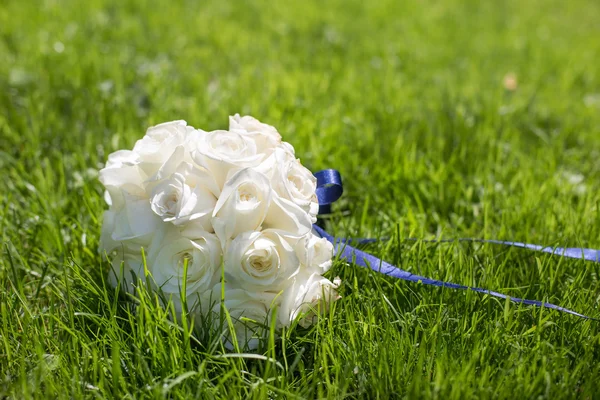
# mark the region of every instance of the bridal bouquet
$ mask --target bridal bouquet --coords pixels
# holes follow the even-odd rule
[[[328,310],[328,304],[338,298],[339,279],[330,281],[322,276],[331,266],[334,252],[339,259],[397,279],[433,286],[474,291],[528,305],[541,306],[585,318],[590,317],[551,303],[514,297],[496,291],[433,279],[411,273],[350,245],[371,243],[380,239],[354,239],[336,238],[315,224],[318,212],[326,213],[343,192],[340,173],[332,169],[311,173],[296,159],[293,147],[282,140],[276,129],[251,117],[230,116],[230,129],[207,132],[190,127],[182,120],[151,127],[131,151],[121,150],[110,155],[105,168],[100,171],[100,179],[106,188],[105,197],[109,207],[104,216],[100,250],[112,259],[111,282],[133,292],[139,281],[155,286],[172,301],[180,317],[185,307],[195,320],[220,322],[221,318],[201,318],[219,315],[225,308],[231,317],[235,337],[242,347],[253,349],[258,346],[262,327],[274,321],[278,329],[296,321],[303,327],[311,326],[320,312]],[[558,248],[503,240],[460,238],[460,242],[475,242],[516,247],[572,258],[600,262],[600,250],[580,248]],[[233,336],[226,331],[223,336],[226,347],[233,348]],[[436,239],[436,243],[448,242]]]
[[[276,309],[277,327],[288,326],[297,318],[300,325],[306,327],[313,323],[319,310],[327,310],[327,304],[337,298],[338,278],[332,282],[322,276],[332,265],[333,245],[312,229],[319,209],[316,177],[297,160],[292,145],[283,141],[275,128],[248,116],[231,116],[229,130],[205,131],[188,126],[185,121],[174,121],[151,127],[131,150],[120,150],[111,154],[105,167],[100,172],[100,179],[106,189],[105,198],[110,208],[104,213],[100,250],[112,260],[111,282],[133,292],[139,279],[160,289],[175,305],[180,314],[185,300],[191,315],[219,314],[224,306],[232,317],[237,339],[242,347],[255,348],[263,325]],[[231,338],[226,335],[225,345],[232,347]]]

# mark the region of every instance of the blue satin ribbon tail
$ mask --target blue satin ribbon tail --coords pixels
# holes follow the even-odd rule
[[[334,245],[335,254],[345,261],[369,268],[376,272],[399,279],[440,287],[464,290],[471,290],[481,293],[523,304],[544,307],[574,315],[583,318],[596,320],[596,318],[592,318],[574,311],[551,303],[514,297],[497,292],[481,288],[462,285],[428,278],[405,271],[372,255],[349,245],[350,240],[346,239],[339,239],[337,240],[323,229],[314,224],[313,229],[318,232],[320,236],[326,239]],[[547,248],[538,248],[523,246],[518,246],[543,251]],[[493,241],[482,241],[492,243],[505,244],[509,242]],[[482,240],[469,240],[472,241],[480,241]]]
[[[319,226],[313,225],[314,229],[321,237],[325,238],[334,245],[335,252],[342,260],[372,269],[374,271],[390,276],[412,282],[420,282],[427,285],[465,290],[470,290],[528,305],[541,306],[578,316],[587,319],[596,319],[550,303],[534,300],[530,300],[513,297],[497,292],[481,288],[456,284],[428,278],[410,273],[399,268],[363,251],[350,246],[350,242],[360,244],[377,242],[379,239],[348,239],[340,238],[336,239]],[[332,169],[327,169],[314,174],[317,180],[317,186],[316,193],[319,204],[319,215],[331,213],[331,204],[340,198],[343,192],[342,180],[339,172]],[[600,262],[600,250],[581,248],[557,248],[545,247],[537,245],[517,242],[464,238],[457,241],[466,242],[475,242],[495,244],[523,248],[571,258]],[[447,242],[454,242],[454,240],[424,240],[428,242],[442,243]]]

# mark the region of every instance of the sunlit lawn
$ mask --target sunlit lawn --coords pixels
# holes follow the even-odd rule
[[[178,118],[203,129],[225,128],[230,113],[250,114],[277,127],[310,169],[337,168],[344,176],[345,194],[326,223],[327,231],[340,236],[393,237],[389,242],[367,246],[368,251],[407,270],[427,276],[497,290],[518,297],[549,301],[598,318],[600,264],[487,245],[416,243],[405,238],[470,237],[516,240],[548,245],[600,248],[600,3],[593,1],[332,1],[328,2],[58,1],[30,2],[3,0],[0,9],[0,398],[323,398],[595,398],[600,388],[600,323],[544,309],[516,305],[483,295],[398,281],[337,260],[329,276],[342,278],[341,298],[332,313],[309,330],[292,329],[272,338],[254,356],[224,352],[214,334],[197,334],[171,321],[151,293],[141,291],[137,299],[118,294],[103,282],[108,269],[97,250],[104,202],[97,174],[111,151],[131,147],[149,125]]]

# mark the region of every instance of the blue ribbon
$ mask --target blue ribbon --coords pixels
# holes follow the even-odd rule
[[[349,245],[351,242],[361,244],[377,242],[379,239],[359,239],[335,238],[317,225],[313,225],[314,230],[322,237],[326,239],[334,245],[335,254],[345,261],[369,268],[379,273],[412,282],[418,282],[428,285],[455,289],[470,290],[528,305],[541,306],[578,316],[587,319],[598,320],[568,309],[546,302],[518,298],[481,288],[462,285],[428,278],[410,273],[384,261],[370,254]],[[457,241],[496,244],[523,248],[571,258],[600,262],[600,251],[586,248],[554,248],[518,242],[464,238]],[[338,171],[332,170],[325,170],[316,173],[317,181],[317,195],[320,205],[319,214],[329,213],[331,204],[339,198],[343,191],[341,177]],[[438,243],[451,242],[456,240],[427,240],[427,242],[434,242]]]
[[[340,173],[336,170],[332,169],[325,169],[314,174],[317,179],[317,186],[316,193],[319,205],[319,214],[329,214],[331,211],[331,204],[339,199],[343,192],[342,182]]]

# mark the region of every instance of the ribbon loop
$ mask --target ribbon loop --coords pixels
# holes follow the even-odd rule
[[[326,169],[315,173],[314,175],[317,179],[317,186],[316,193],[319,205],[319,214],[322,215],[331,213],[331,204],[339,199],[343,193],[342,179],[340,173],[334,169]]]

